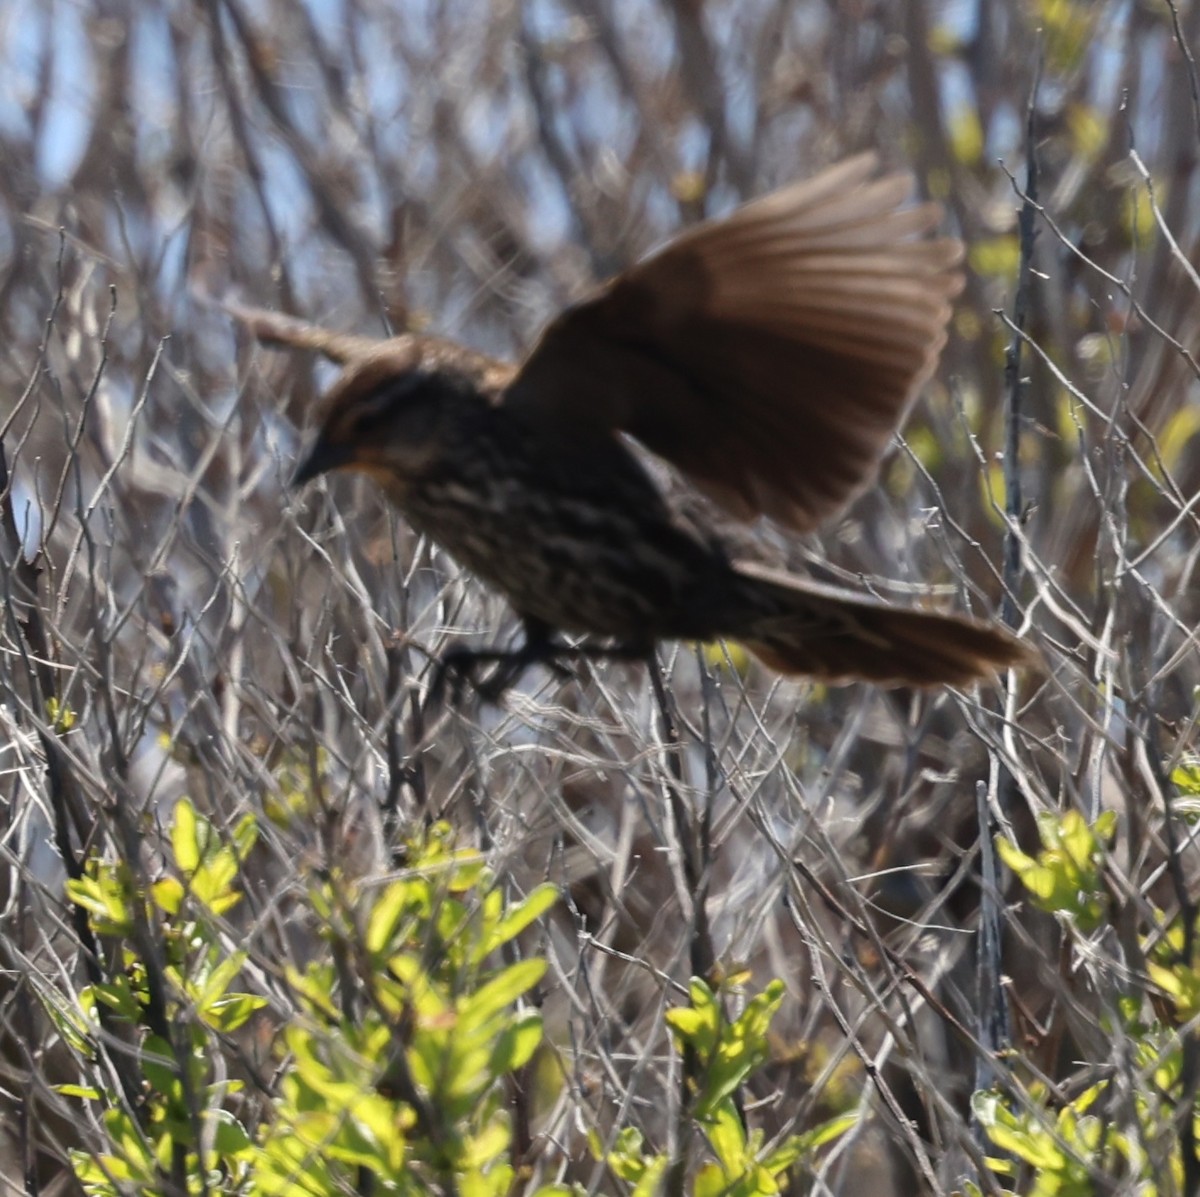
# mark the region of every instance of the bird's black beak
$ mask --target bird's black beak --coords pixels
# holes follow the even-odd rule
[[[291,480],[291,487],[299,487],[321,474],[351,463],[352,453],[345,447],[331,444],[322,437],[318,437],[307,455],[301,462]]]

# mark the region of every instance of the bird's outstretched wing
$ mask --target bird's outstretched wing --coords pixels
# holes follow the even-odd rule
[[[877,177],[877,158],[865,153],[688,231],[551,322],[507,389],[503,403],[600,433],[623,430],[677,466],[734,514],[748,518],[762,513],[796,529],[809,530],[842,507],[868,483],[920,385],[932,374],[945,339],[951,299],[962,287],[960,242],[925,237],[943,215],[937,203],[908,204],[913,182],[905,173]]]
[[[385,382],[413,367],[432,369],[451,367],[469,376],[481,391],[495,402],[516,373],[516,367],[443,338],[406,332],[384,339],[344,333],[283,314],[226,300],[220,305],[264,344],[313,351],[346,368],[327,397],[343,404],[346,393],[369,394]]]
[[[319,353],[335,363],[344,365],[353,363],[372,355],[381,343],[379,339],[338,332],[276,312],[224,299],[218,301],[225,310],[247,328],[260,341],[266,344],[285,346]]]

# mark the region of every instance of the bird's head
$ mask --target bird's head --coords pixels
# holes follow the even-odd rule
[[[382,342],[369,352],[349,363],[324,397],[325,414],[319,434],[294,475],[293,485],[300,485],[325,472],[337,469],[351,469],[366,473],[397,498],[440,457],[452,426],[463,417],[463,409],[487,404],[469,373],[421,338],[405,336]]]

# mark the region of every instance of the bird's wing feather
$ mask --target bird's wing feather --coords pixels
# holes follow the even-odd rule
[[[751,594],[765,612],[748,620],[737,636],[770,667],[785,674],[803,674],[835,682],[866,679],[882,684],[920,685],[964,685],[1003,668],[1036,666],[1037,658],[1030,648],[1001,625],[982,622],[957,613],[903,607],[748,562],[736,562],[735,573],[753,587]]]
[[[380,343],[379,339],[339,332],[270,310],[244,305],[232,300],[223,300],[222,305],[226,311],[249,329],[258,340],[266,344],[314,351],[339,364],[346,365],[371,355]]]
[[[810,529],[846,504],[870,479],[918,388],[931,374],[945,339],[951,299],[961,287],[961,246],[955,239],[921,239],[942,217],[937,204],[906,205],[912,186],[907,174],[875,178],[877,160],[870,154],[848,159],[817,176],[746,205],[726,218],[697,226],[550,323],[505,393],[504,403],[600,431],[623,430],[678,466],[733,513],[747,518],[764,513],[800,530]]]

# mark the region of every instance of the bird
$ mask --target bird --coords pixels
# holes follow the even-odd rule
[[[520,364],[504,362],[437,336],[409,332],[379,340],[303,324],[261,310],[233,308],[264,342],[316,350],[343,367],[324,397],[319,431],[295,473],[296,486],[336,469],[356,471],[373,480],[404,518],[510,603],[524,628],[516,647],[457,648],[441,657],[442,666],[494,701],[531,666],[583,658],[652,659],[659,641],[738,641],[772,671],[835,683],[863,681],[885,686],[960,686],[1030,661],[1026,645],[1004,627],[952,612],[902,606],[768,566],[731,528],[763,518],[802,534],[831,519],[875,479],[884,453],[940,358],[955,296],[963,286],[961,242],[934,232],[943,215],[937,202],[912,202],[912,175],[885,171],[868,151],[686,230],[552,318]],[[656,458],[687,486],[664,486]]]

